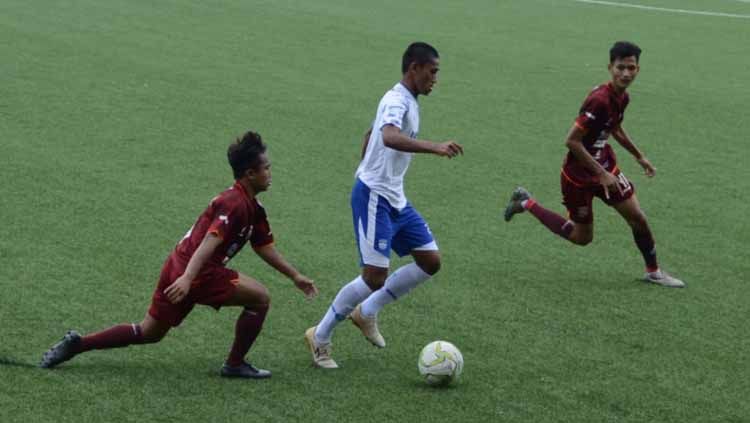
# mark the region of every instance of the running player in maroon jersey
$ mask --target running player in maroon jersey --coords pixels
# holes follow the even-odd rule
[[[552,232],[578,245],[587,245],[593,240],[593,221],[592,198],[597,197],[618,211],[631,227],[635,242],[646,263],[645,281],[669,287],[684,287],[684,283],[660,269],[656,258],[655,243],[645,215],[641,209],[633,185],[618,168],[614,151],[607,142],[610,135],[633,156],[648,177],[654,177],[656,169],[637,147],[621,125],[629,99],[626,89],[635,79],[639,71],[640,47],[628,42],[616,42],[610,50],[610,62],[608,68],[611,75],[611,81],[595,88],[586,98],[574,123],[567,135],[566,144],[569,150],[563,165],[561,175],[561,188],[564,204],[568,211],[569,220],[544,208],[522,186],[515,189],[505,210],[505,220],[510,221],[514,214],[528,211]]]
[[[234,185],[214,198],[209,205],[166,260],[149,308],[142,322],[118,325],[97,333],[81,337],[76,331],[69,331],[62,340],[45,353],[40,364],[44,368],[51,368],[81,353],[96,349],[105,349],[159,342],[171,328],[179,325],[196,304],[208,305],[218,310],[221,306],[243,306],[236,324],[234,342],[220,373],[223,377],[266,378],[272,376],[269,371],[256,368],[244,360],[245,356],[260,332],[270,304],[269,293],[265,286],[252,278],[225,267],[226,263],[249,241],[256,253],[268,264],[291,279],[307,297],[314,297],[318,291],[312,280],[302,274],[286,261],[273,245],[273,238],[265,211],[255,196],[268,189],[271,182],[270,162],[265,152],[266,146],[258,133],[248,132],[228,147],[228,160],[235,177]]]

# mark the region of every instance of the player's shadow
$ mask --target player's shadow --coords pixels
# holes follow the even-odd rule
[[[0,356],[0,366],[22,367],[23,368],[35,368],[39,367],[36,364],[20,361],[8,356]]]
[[[465,383],[461,382],[448,385],[438,385],[436,386],[427,384],[427,383],[421,380],[413,380],[411,384],[414,388],[422,391],[437,392],[450,392],[458,388]]]

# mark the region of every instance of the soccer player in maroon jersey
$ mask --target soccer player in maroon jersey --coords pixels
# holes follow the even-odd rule
[[[266,378],[272,376],[270,371],[256,368],[244,360],[245,356],[260,332],[270,304],[269,292],[264,285],[252,278],[224,266],[249,241],[254,250],[264,261],[291,280],[309,298],[314,297],[318,291],[312,280],[300,273],[275,249],[265,210],[255,197],[268,188],[271,182],[270,162],[266,154],[266,147],[259,134],[250,131],[228,147],[228,160],[235,177],[234,185],[214,198],[192,227],[177,245],[165,262],[149,308],[142,322],[117,325],[103,331],[84,336],[70,330],[62,340],[45,353],[39,365],[44,368],[51,368],[81,353],[96,349],[105,349],[159,342],[171,328],[179,325],[196,304],[208,305],[218,310],[222,306],[243,306],[235,328],[235,338],[227,359],[220,372],[223,377]]]
[[[615,154],[608,142],[610,135],[633,156],[648,177],[654,177],[656,169],[637,147],[621,125],[629,99],[627,88],[635,79],[639,71],[640,48],[631,42],[616,42],[610,50],[609,70],[612,81],[596,87],[586,98],[574,123],[567,135],[566,144],[569,150],[563,165],[561,175],[561,187],[563,202],[568,211],[569,220],[544,208],[522,186],[515,189],[505,210],[505,220],[510,221],[514,214],[528,211],[552,232],[577,245],[587,245],[593,240],[593,221],[592,198],[597,197],[616,210],[631,227],[635,242],[645,261],[646,266],[645,281],[669,287],[684,287],[684,283],[661,270],[657,262],[654,240],[646,217],[639,204],[633,185],[618,168]]]

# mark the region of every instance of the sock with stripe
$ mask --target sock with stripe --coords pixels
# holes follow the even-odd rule
[[[383,287],[372,294],[361,304],[361,311],[363,315],[369,317],[376,316],[379,311],[386,305],[405,295],[412,289],[428,279],[432,276],[423,271],[417,264],[412,262],[399,268],[395,271],[387,278]]]
[[[360,276],[358,276],[339,291],[331,306],[317,326],[315,336],[317,341],[324,344],[330,342],[333,330],[338,323],[344,320],[358,304],[367,298],[373,292]]]
[[[114,326],[99,332],[82,337],[79,352],[83,352],[95,349],[107,349],[124,347],[130,345],[144,343],[141,327],[137,324],[132,323],[130,324],[122,324]]]
[[[533,215],[546,227],[552,232],[567,240],[573,230],[575,224],[571,221],[543,207],[533,199],[529,199],[522,202],[523,207]]]
[[[251,309],[246,307],[241,313],[237,320],[235,328],[235,338],[228,357],[226,361],[227,365],[234,367],[240,366],[243,362],[245,356],[259,334],[261,330],[268,311],[268,304],[256,306]]]

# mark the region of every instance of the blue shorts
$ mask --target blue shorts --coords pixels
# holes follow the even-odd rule
[[[414,251],[437,251],[438,247],[427,224],[423,218],[409,203],[401,210],[392,207],[386,199],[372,191],[361,180],[357,179],[352,191],[351,204],[355,237],[357,242],[360,258],[360,265],[370,265],[378,267],[388,268],[391,248],[400,256],[404,256]]]

